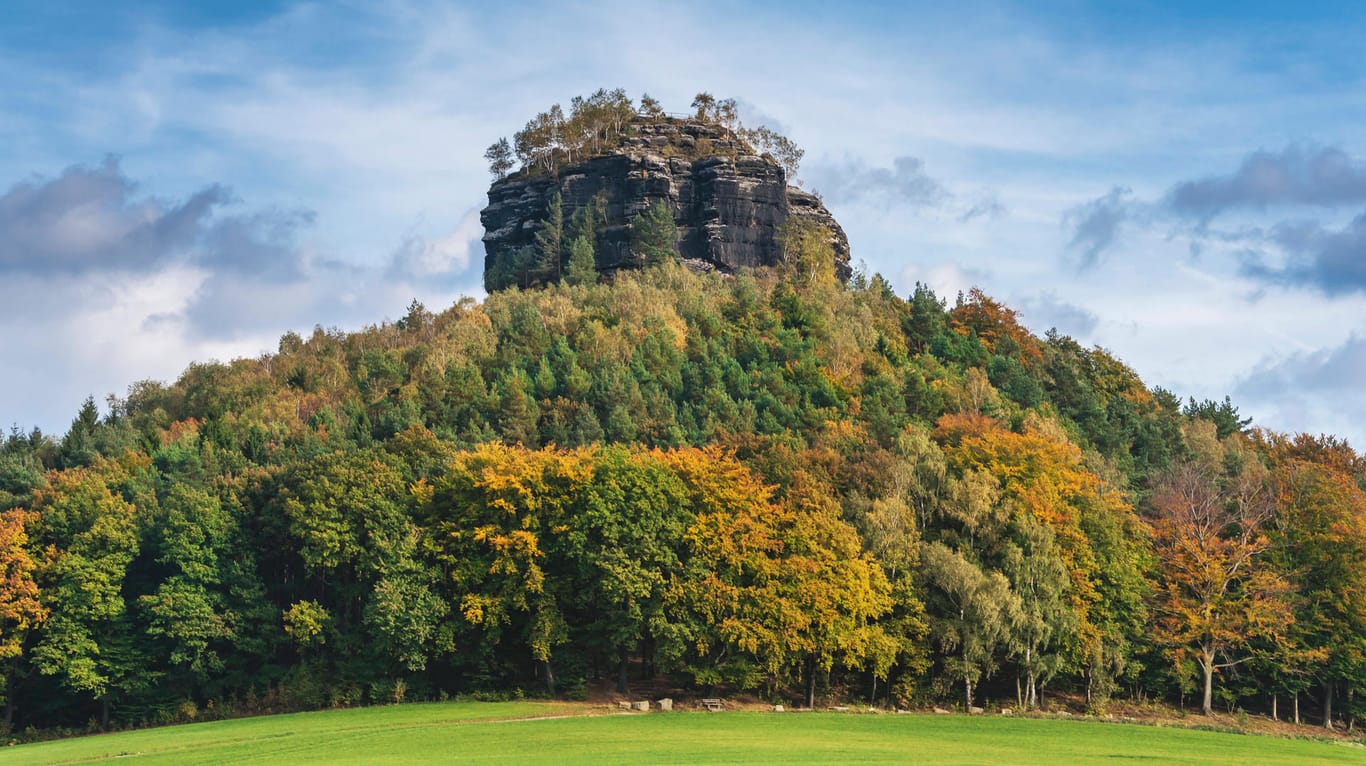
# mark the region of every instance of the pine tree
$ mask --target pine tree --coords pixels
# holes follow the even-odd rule
[[[646,266],[658,265],[677,255],[677,229],[670,206],[662,200],[658,200],[645,212],[635,217],[630,225],[631,239],[631,249],[633,256]]]
[[[570,246],[570,252],[565,271],[565,280],[572,285],[582,285],[595,283],[597,278],[594,249],[590,240],[580,235],[574,239]]]
[[[548,205],[546,217],[534,238],[538,249],[537,272],[543,282],[550,283],[558,281],[562,275],[563,225],[564,227],[561,195],[557,190],[551,197]]]

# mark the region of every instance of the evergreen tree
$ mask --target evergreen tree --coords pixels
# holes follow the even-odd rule
[[[671,209],[664,200],[658,200],[644,212],[637,215],[630,223],[631,247],[632,254],[642,265],[653,266],[666,262],[678,256],[677,229]]]
[[[539,280],[544,283],[558,282],[562,275],[562,258],[564,225],[561,194],[557,191],[552,194],[547,207],[547,213],[535,238],[537,250],[536,272]]]
[[[586,285],[595,284],[597,277],[597,272],[593,247],[591,241],[580,235],[572,241],[570,247],[570,255],[566,265],[565,280],[572,285]]]

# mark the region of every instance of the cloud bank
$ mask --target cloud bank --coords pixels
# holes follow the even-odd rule
[[[1208,221],[1220,213],[1241,208],[1263,209],[1276,205],[1294,204],[1329,207],[1366,202],[1366,164],[1333,147],[1314,147],[1292,144],[1277,152],[1258,150],[1247,155],[1236,170],[1230,174],[1180,182],[1170,190],[1165,201],[1165,207],[1174,214]]]

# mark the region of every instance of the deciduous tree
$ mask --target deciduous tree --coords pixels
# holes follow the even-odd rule
[[[1256,637],[1274,639],[1288,628],[1293,619],[1286,599],[1288,585],[1263,559],[1271,544],[1262,528],[1275,511],[1268,484],[1251,466],[1232,477],[1220,477],[1215,466],[1194,460],[1168,469],[1155,480],[1151,500],[1155,544],[1161,575],[1155,602],[1157,637],[1177,660],[1193,656],[1203,675],[1202,712],[1212,714],[1214,673],[1241,663],[1249,657],[1242,650]]]

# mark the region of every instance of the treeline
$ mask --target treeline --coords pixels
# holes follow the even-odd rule
[[[731,277],[694,274],[670,262],[612,280],[504,291],[433,314],[415,302],[402,319],[360,331],[285,335],[274,355],[190,366],[175,384],[141,383],[102,411],[89,401],[61,440],[15,431],[0,444],[0,643],[7,720],[16,728],[119,724],[473,693],[579,695],[593,682],[627,687],[652,676],[710,695],[749,691],[784,702],[851,698],[887,704],[1040,705],[1047,694],[1069,694],[1100,710],[1114,697],[1345,720],[1358,716],[1366,667],[1366,463],[1339,440],[1252,431],[1231,402],[1187,402],[1147,386],[1114,356],[1059,335],[1032,336],[1009,309],[974,290],[950,306],[923,285],[901,298],[877,275],[841,284],[809,253],[784,267]]]
[[[557,103],[535,116],[509,141],[504,137],[490,145],[484,155],[494,180],[505,178],[516,168],[522,173],[555,175],[561,167],[608,152],[620,146],[622,139],[634,135],[636,123],[665,121],[669,117],[656,99],[644,93],[638,106],[620,87],[612,90],[599,89],[587,97],[576,96],[571,99],[568,112]],[[739,106],[735,99],[719,99],[703,91],[694,97],[690,119],[723,128],[728,139],[739,139],[762,153],[768,153],[783,166],[790,180],[795,178],[804,151],[788,138],[765,126],[745,127],[739,116]]]

